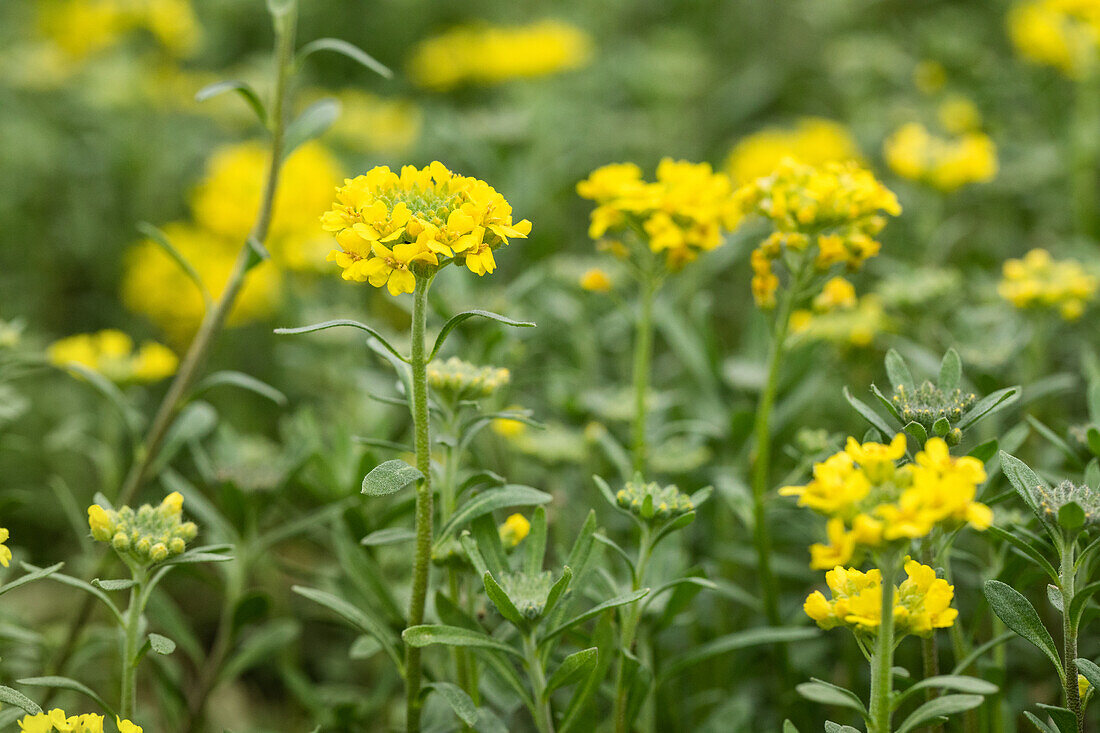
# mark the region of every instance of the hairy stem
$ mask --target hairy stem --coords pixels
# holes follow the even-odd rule
[[[537,649],[537,645],[532,634],[524,634],[523,639],[523,644],[525,664],[532,687],[535,708],[532,712],[537,730],[541,733],[554,733],[554,723],[549,700],[546,694],[546,679]]]
[[[1078,687],[1077,646],[1077,625],[1070,617],[1069,613],[1075,592],[1075,579],[1076,571],[1074,566],[1075,546],[1075,539],[1071,537],[1064,542],[1061,554],[1060,581],[1063,606],[1063,643],[1065,679],[1065,695],[1068,708],[1075,716],[1079,733],[1084,732],[1084,719]]]
[[[613,713],[616,733],[627,733],[631,724],[627,719],[627,707],[630,685],[626,675],[627,658],[624,653],[633,651],[637,631],[641,613],[641,605],[637,602],[628,606],[623,612],[619,646],[621,651],[616,676],[616,690]],[[647,568],[652,552],[651,532],[648,525],[642,527],[638,559],[632,581],[632,590],[637,591],[644,585]]]
[[[654,277],[648,271],[642,278],[636,327],[633,369],[634,411],[632,430],[633,471],[645,475],[647,461],[647,401],[649,388],[653,346],[653,304],[657,285]]]
[[[130,590],[130,603],[125,615],[125,625],[123,629],[121,688],[119,711],[122,719],[133,719],[137,684],[138,644],[143,608],[145,571],[134,569],[133,576],[135,583]]]
[[[415,553],[412,590],[408,614],[408,627],[422,624],[429,581],[433,527],[433,498],[431,481],[430,430],[427,394],[427,362],[425,344],[427,305],[427,294],[432,278],[428,276],[416,278],[411,330],[411,368],[415,438],[416,466],[423,476],[417,487],[415,509]],[[409,733],[420,730],[421,649],[405,644],[406,685],[406,726]]]
[[[893,554],[881,563],[882,583],[881,618],[872,661],[871,680],[870,718],[869,733],[891,733],[892,674],[894,645],[894,621],[893,617],[894,585],[898,571],[899,558]]]

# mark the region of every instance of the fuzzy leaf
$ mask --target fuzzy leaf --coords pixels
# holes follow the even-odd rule
[[[411,646],[420,648],[437,644],[454,647],[477,648],[503,652],[522,658],[522,654],[513,647],[482,632],[464,628],[441,625],[420,625],[407,628],[402,635],[403,640]]]
[[[476,705],[467,693],[455,684],[444,682],[435,682],[424,685],[424,691],[433,691],[445,700],[459,719],[468,726],[473,726],[478,722],[479,716]]]
[[[905,733],[936,719],[976,708],[984,702],[984,697],[980,695],[962,694],[953,694],[936,698],[925,703],[912,712],[895,732],[898,733]]]
[[[823,681],[814,679],[810,682],[798,684],[796,688],[798,694],[810,701],[822,704],[846,708],[859,712],[862,716],[867,717],[867,710],[856,694],[848,690]]]
[[[915,383],[909,368],[904,359],[896,350],[891,348],[887,353],[885,357],[885,367],[890,381],[895,390],[902,387],[911,394],[915,391]]]
[[[551,693],[558,688],[578,682],[591,672],[596,666],[598,659],[598,647],[591,647],[567,656],[547,681],[544,696],[544,700],[548,698]]]
[[[949,348],[943,357],[940,366],[937,385],[940,390],[946,393],[953,392],[961,386],[962,369],[961,360],[957,351],[953,348]]]
[[[537,326],[534,322],[518,321],[496,313],[478,309],[461,312],[453,316],[444,324],[439,333],[427,361],[433,360],[444,344],[447,337],[453,329],[466,320],[475,316],[493,320],[508,326],[529,328]]]
[[[395,493],[424,478],[423,473],[416,468],[399,459],[392,459],[376,466],[363,478],[361,493],[371,496],[383,496]]]
[[[322,135],[335,121],[339,116],[341,107],[338,100],[331,98],[324,98],[310,105],[287,127],[285,138],[283,157],[287,158],[301,145]]]
[[[527,486],[510,484],[502,487],[493,488],[473,496],[460,506],[441,529],[435,543],[437,548],[460,528],[476,518],[497,510],[509,507],[542,505],[547,503],[552,499],[551,495]]]
[[[1049,632],[1043,624],[1034,608],[1024,596],[1003,582],[990,579],[984,585],[984,593],[993,611],[1007,627],[1031,643],[1042,651],[1055,667],[1060,677],[1064,679],[1064,674],[1057,650]]]

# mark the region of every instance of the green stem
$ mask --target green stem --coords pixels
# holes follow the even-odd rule
[[[616,733],[626,733],[629,729],[630,721],[627,720],[627,706],[630,687],[626,678],[626,652],[633,651],[636,635],[641,614],[641,603],[635,603],[628,606],[624,612],[620,633],[620,655],[616,675],[616,690],[613,713]],[[639,545],[639,555],[632,578],[632,590],[636,591],[643,587],[648,564],[652,554],[651,530],[648,525],[643,525]]]
[[[1100,157],[1100,143],[1096,140],[1095,129],[1100,118],[1100,89],[1096,73],[1090,72],[1076,83],[1075,107],[1070,132],[1073,206],[1078,234],[1094,238],[1097,233],[1096,201],[1097,193],[1097,164]]]
[[[871,680],[870,720],[869,733],[891,733],[892,675],[894,644],[894,621],[893,617],[894,585],[898,571],[899,559],[896,554],[892,554],[881,563],[882,585],[881,618],[872,661]]]
[[[634,411],[632,436],[633,471],[644,476],[647,463],[647,401],[649,388],[653,346],[653,306],[657,285],[656,279],[652,273],[647,271],[642,275],[637,319],[633,367]]]
[[[134,568],[133,573],[134,584],[131,589],[129,606],[125,615],[125,625],[123,632],[122,669],[119,713],[123,719],[133,719],[136,696],[138,655],[139,649],[138,644],[144,601],[144,592],[145,570]]]
[[[419,625],[423,622],[429,579],[433,525],[433,498],[431,482],[430,428],[427,395],[427,362],[425,342],[427,307],[427,295],[432,279],[430,275],[416,278],[411,330],[411,369],[415,439],[416,466],[423,476],[416,489],[415,516],[415,553],[412,589],[408,614],[408,627]],[[420,730],[421,649],[405,644],[406,686],[406,726],[409,733]]]
[[[221,330],[243,286],[251,256],[253,240],[262,244],[268,236],[283,155],[288,112],[286,99],[293,68],[297,7],[294,1],[283,16],[275,20],[276,46],[274,60],[275,85],[269,118],[271,122],[271,154],[259,210],[248,240],[243,244],[225,288],[212,310],[207,311],[172,382],[159,406],[152,423],[123,482],[115,502],[116,507],[129,504],[143,485],[186,396],[198,377],[215,338]],[[95,602],[95,598],[89,595],[84,598],[52,666],[57,671],[63,670],[75,649],[81,633],[90,620]],[[109,568],[110,554],[102,559],[91,577],[102,577]],[[47,705],[57,689],[49,689],[43,702]]]
[[[928,679],[939,675],[939,659],[935,633],[921,639],[921,649],[923,678]],[[926,537],[921,543],[921,563],[933,567],[935,563],[935,554],[933,550],[933,541],[931,537]],[[936,724],[927,727],[928,733],[942,733],[943,729],[941,725]],[[926,694],[926,700],[930,701],[939,695],[935,689],[929,688]],[[945,556],[949,554],[949,550],[945,550]]]
[[[537,730],[541,733],[554,733],[554,724],[548,696],[546,692],[546,677],[538,653],[536,642],[532,634],[523,634],[523,645],[525,664],[532,687],[535,708],[532,712]]]
[[[1072,605],[1075,592],[1075,572],[1074,562],[1075,538],[1069,537],[1063,543],[1061,555],[1060,580],[1063,609],[1063,643],[1065,678],[1065,694],[1067,706],[1076,718],[1078,732],[1084,733],[1084,719],[1078,687],[1077,649],[1078,633],[1076,625],[1070,617],[1068,612]]]
[[[782,296],[774,325],[772,343],[767,365],[767,377],[757,408],[754,427],[755,447],[752,478],[753,498],[753,533],[761,591],[766,618],[771,625],[779,625],[781,621],[778,606],[778,591],[775,578],[771,565],[771,543],[766,516],[766,501],[769,488],[769,467],[771,455],[770,417],[773,410],[777,394],[779,371],[785,348],[791,315],[795,299],[801,286],[802,271],[793,276]]]

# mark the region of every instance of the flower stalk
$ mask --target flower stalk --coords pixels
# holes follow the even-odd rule
[[[634,417],[632,429],[632,442],[633,472],[645,474],[647,459],[647,407],[653,347],[653,308],[657,285],[657,279],[648,269],[641,275],[635,342],[633,370],[634,404]]]
[[[134,717],[137,681],[137,668],[139,661],[139,639],[144,605],[147,597],[145,591],[146,569],[140,567],[132,566],[134,584],[130,590],[130,603],[125,615],[125,624],[123,631],[122,668],[120,702],[120,713],[122,718],[129,719]]]
[[[613,714],[616,733],[627,733],[630,724],[627,718],[627,708],[629,688],[626,672],[627,660],[625,654],[633,649],[643,605],[635,603],[628,606],[624,612],[620,632],[620,657],[617,671]],[[632,575],[632,591],[639,591],[644,585],[646,572],[653,548],[652,532],[648,524],[642,524],[639,553]]]
[[[427,306],[427,294],[434,274],[416,278],[411,329],[411,350],[410,355],[415,441],[416,467],[423,476],[416,489],[415,516],[415,550],[412,591],[408,610],[408,627],[420,625],[423,621],[429,578],[433,529],[433,500],[431,480],[430,429],[427,393],[427,361],[425,341]],[[405,644],[407,730],[411,733],[420,730],[420,716],[421,652],[420,648]]]
[[[896,553],[890,553],[879,565],[882,574],[881,585],[881,619],[872,658],[870,701],[869,712],[870,716],[869,733],[891,733],[892,692],[892,673],[894,649],[894,586],[897,578],[900,562]]]
[[[1063,664],[1065,671],[1064,688],[1067,707],[1075,716],[1079,733],[1084,732],[1084,719],[1078,684],[1077,650],[1078,634],[1077,621],[1070,616],[1075,592],[1075,578],[1076,574],[1075,557],[1076,535],[1065,531],[1061,549],[1061,561],[1059,569],[1063,616]]]

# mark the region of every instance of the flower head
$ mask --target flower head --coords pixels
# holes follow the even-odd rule
[[[91,334],[80,334],[57,341],[48,348],[47,356],[53,364],[63,367],[74,364],[99,373],[116,383],[149,382],[158,381],[174,374],[178,364],[178,358],[170,349],[158,343],[147,341],[135,350],[133,340],[125,333],[115,330],[106,330]]]
[[[1054,67],[1067,76],[1074,78],[1084,77],[1095,71],[1100,40],[1100,6],[1092,0],[1025,0],[1015,6],[1008,15],[1008,29],[1010,37],[1019,54],[1033,63]]]
[[[836,264],[844,264],[850,269],[856,269],[866,260],[876,255],[882,245],[874,238],[886,224],[885,215],[899,215],[900,206],[895,195],[876,179],[872,173],[855,162],[827,163],[815,167],[787,157],[771,174],[742,186],[735,194],[736,207],[745,216],[756,216],[769,221],[774,232],[751,254],[750,265],[753,271],[752,291],[757,304],[762,307],[773,307],[779,282],[774,270],[774,263],[781,260],[784,251],[799,253],[803,257],[811,256],[816,269],[824,272]]]
[[[1078,485],[1066,480],[1051,488],[1044,485],[1035,486],[1031,491],[1039,511],[1057,525],[1061,514],[1067,506],[1074,504],[1081,509],[1084,526],[1095,526],[1100,524],[1100,492],[1086,484]]]
[[[967,184],[987,182],[994,178],[998,169],[996,149],[992,139],[983,132],[968,131],[953,138],[945,138],[934,135],[920,123],[910,122],[897,129],[884,143],[884,155],[888,165],[897,175],[926,183],[945,192],[951,192]]]
[[[999,294],[1019,309],[1050,309],[1056,311],[1066,320],[1076,320],[1083,314],[1087,304],[1094,299],[1100,282],[1077,261],[1072,259],[1054,260],[1048,251],[1041,249],[1032,249],[1021,259],[1009,259],[1003,265],[1003,278],[998,287]]]
[[[500,538],[503,545],[507,548],[514,548],[530,533],[530,522],[522,514],[514,513],[505,520],[498,529]]]
[[[665,158],[658,164],[655,182],[644,181],[640,168],[632,163],[610,164],[593,171],[587,179],[577,184],[577,192],[581,197],[595,201],[597,205],[591,214],[589,235],[598,241],[609,238],[620,246],[610,248],[626,255],[630,250],[622,246],[621,237],[629,235],[639,238],[650,251],[663,255],[667,268],[674,270],[697,258],[699,253],[713,250],[723,243],[723,233],[733,228],[738,220],[732,197],[732,184],[727,174],[714,172],[708,163],[693,163]]]
[[[95,714],[83,714],[68,716],[63,709],[55,708],[48,711],[33,715],[28,714],[18,721],[21,730],[25,733],[50,733],[55,730],[61,733],[104,733],[105,716]],[[128,720],[124,720],[116,717],[116,726],[119,733],[142,733],[142,728]]]
[[[489,366],[479,367],[454,356],[442,362],[434,362],[427,367],[427,380],[432,389],[455,399],[475,399],[489,397],[510,381],[511,376],[508,369]]]
[[[451,261],[463,264],[480,276],[495,271],[494,249],[507,244],[510,237],[525,238],[532,228],[528,220],[513,222],[512,210],[505,198],[485,182],[455,174],[436,161],[422,170],[406,165],[398,175],[384,165],[347,181],[337,191],[337,200],[322,217],[322,228],[333,233],[340,248],[332,250],[327,257],[341,268],[343,278],[387,288],[392,295],[414,291],[417,275],[425,276]]]
[[[414,51],[409,66],[410,76],[418,85],[440,91],[444,91],[466,84],[497,84],[515,79],[541,77],[580,67],[587,61],[590,55],[591,40],[585,32],[573,26],[555,20],[543,20],[523,26],[470,25],[457,27],[421,42]]]
[[[599,268],[591,268],[584,272],[579,281],[580,286],[585,290],[598,293],[608,293],[612,288],[612,282],[610,278],[604,270]]]
[[[675,485],[663,486],[653,482],[645,483],[637,476],[615,494],[615,500],[618,506],[629,511],[636,516],[646,521],[661,521],[675,518],[695,510],[692,499]]]
[[[837,565],[825,574],[831,597],[827,599],[821,591],[813,591],[804,603],[804,610],[823,630],[845,625],[857,633],[873,635],[882,622],[882,580],[880,571],[873,569],[866,572]],[[908,559],[904,565],[907,577],[894,591],[893,615],[897,639],[907,635],[928,636],[936,629],[951,627],[958,613],[956,609],[951,608],[954,592],[953,586],[937,577],[934,569]]]
[[[811,547],[811,566],[820,569],[846,564],[863,550],[878,548],[888,543],[903,543],[926,536],[938,525],[956,526],[967,524],[981,531],[992,524],[992,510],[975,500],[977,488],[987,478],[982,463],[971,457],[952,458],[945,442],[939,438],[929,439],[912,463],[899,466],[895,463],[905,455],[906,445],[904,434],[898,434],[890,444],[860,443],[850,437],[845,450],[814,466],[812,482],[803,486],[788,486],[780,490],[781,495],[798,497],[800,504],[828,517],[828,544],[816,544]]]
[[[156,507],[146,504],[135,510],[125,506],[120,509],[106,509],[98,505],[91,505],[88,509],[89,526],[94,540],[110,543],[116,551],[144,565],[160,562],[184,552],[187,543],[196,537],[198,529],[194,523],[182,521],[183,496],[177,492],[172,492]]]
[[[727,161],[727,170],[737,184],[745,184],[772,173],[784,159],[789,158],[814,166],[832,162],[844,162],[861,158],[858,147],[849,130],[837,122],[817,117],[801,118],[792,128],[770,127],[742,138],[731,151]]]

